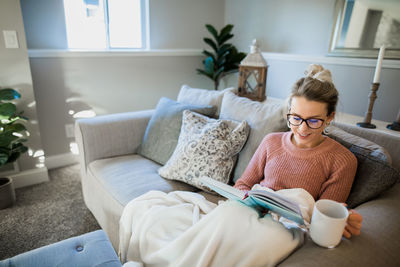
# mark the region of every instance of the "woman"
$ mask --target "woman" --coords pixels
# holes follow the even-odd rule
[[[330,70],[325,70],[322,66],[311,64],[306,72],[306,76],[297,81],[293,88],[289,101],[289,112],[287,116],[288,126],[292,128],[290,132],[269,134],[262,141],[240,179],[236,182],[235,187],[244,191],[250,190],[255,183],[276,190],[291,188],[302,188],[309,192],[315,199],[330,199],[340,202],[345,202],[350,192],[357,166],[357,161],[354,155],[347,149],[335,141],[323,135],[324,130],[334,118],[336,106],[338,99],[338,93],[332,81]],[[353,235],[360,235],[362,216],[355,211],[351,210],[344,233],[345,237],[349,238]]]

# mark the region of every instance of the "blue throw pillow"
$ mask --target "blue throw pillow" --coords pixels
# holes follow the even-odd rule
[[[138,150],[138,154],[139,154],[162,165],[166,163],[173,153],[177,144],[181,128],[183,111],[186,110],[190,110],[208,116],[214,116],[217,107],[194,105],[182,103],[163,97],[159,101],[146,129],[141,145]]]

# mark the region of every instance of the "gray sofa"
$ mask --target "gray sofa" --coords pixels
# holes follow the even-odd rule
[[[159,176],[157,172],[160,165],[135,153],[141,143],[148,123],[154,110],[141,111],[100,116],[92,118],[78,120],[75,127],[76,139],[80,153],[82,184],[83,195],[86,204],[110,239],[114,248],[118,251],[118,244],[119,220],[125,205],[131,200],[151,190],[160,190],[166,192],[177,190],[184,190],[198,192],[211,201],[216,202],[221,198],[181,182],[168,180]],[[282,266],[400,266],[400,185],[397,183],[389,189],[374,199],[360,205],[355,208],[363,217],[362,234],[349,240],[343,239],[340,245],[333,249],[326,249],[319,247],[308,239],[303,247],[296,251],[279,265]],[[378,134],[374,131],[337,123],[338,127],[373,141],[386,147],[391,155],[394,166],[399,170],[400,162],[400,138],[395,135]]]

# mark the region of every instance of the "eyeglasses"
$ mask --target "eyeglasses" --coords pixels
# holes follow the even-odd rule
[[[287,114],[287,120],[290,125],[295,126],[299,126],[304,122],[306,122],[307,126],[312,129],[318,129],[322,127],[324,122],[324,120],[315,118],[304,119],[296,115],[291,114]]]

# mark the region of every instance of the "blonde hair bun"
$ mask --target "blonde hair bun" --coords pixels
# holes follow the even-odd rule
[[[328,82],[333,83],[331,72],[328,70],[323,68],[323,66],[316,64],[310,64],[306,71],[305,72],[306,77],[310,77],[311,78],[316,79],[322,82]]]

